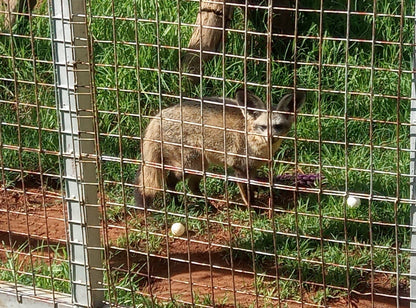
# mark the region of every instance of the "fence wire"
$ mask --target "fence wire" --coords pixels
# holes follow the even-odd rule
[[[84,18],[89,63],[67,63],[67,75],[89,66],[90,85],[77,87],[88,91],[93,109],[75,106],[73,118],[84,122],[86,112],[94,113],[94,154],[81,153],[79,159],[95,164],[98,183],[80,182],[97,188],[98,204],[85,202],[86,209],[100,207],[100,231],[102,248],[86,247],[86,251],[100,250],[105,262],[92,269],[104,272],[104,280],[87,286],[93,290],[105,290],[105,301],[112,306],[168,307],[172,305],[206,307],[408,307],[415,299],[411,292],[411,215],[414,196],[410,195],[411,171],[411,112],[415,11],[411,0],[317,1],[230,1],[182,0],[136,1],[90,0],[85,3],[86,15],[71,16],[72,27]],[[60,121],[56,95],[61,89],[53,55],[52,2],[41,1],[14,8],[13,1],[0,1],[0,159],[1,181],[0,204],[0,280],[12,286],[17,297],[25,290],[32,297],[59,304],[63,293],[74,295],[78,283],[71,272],[78,264],[88,271],[89,263],[73,264],[73,223],[66,204],[74,201],[67,194],[66,158],[62,136],[66,128]],[[172,229],[174,222],[185,226],[183,234]],[[51,290],[52,297],[45,299],[44,289]]]

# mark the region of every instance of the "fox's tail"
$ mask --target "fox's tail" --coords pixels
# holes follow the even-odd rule
[[[163,173],[160,165],[158,166],[156,165],[161,164],[161,154],[160,145],[156,142],[145,142],[143,146],[142,160],[142,164],[137,172],[135,184],[136,184],[135,196],[135,200],[136,206],[148,208],[152,207],[153,200],[157,193],[163,189],[162,185],[162,181]]]

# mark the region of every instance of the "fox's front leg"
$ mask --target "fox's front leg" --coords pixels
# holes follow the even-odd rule
[[[238,187],[243,201],[248,208],[250,204],[254,202],[254,193],[252,185],[245,183],[237,182]],[[247,178],[247,174],[245,170],[236,170],[235,173],[238,178]],[[250,179],[253,179],[255,174],[254,172],[250,172]]]

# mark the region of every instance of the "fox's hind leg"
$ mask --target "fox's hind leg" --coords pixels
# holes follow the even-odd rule
[[[197,172],[203,170],[203,160],[202,151],[194,149],[187,149],[184,153],[185,168],[190,169]],[[189,173],[185,175],[188,180],[188,186],[191,191],[193,195],[201,196],[202,194],[199,187],[201,182],[202,176],[194,174],[189,174]],[[205,166],[207,166],[209,162],[205,161]]]
[[[166,185],[171,194],[173,194],[176,200],[178,195],[173,192],[176,191],[176,186],[178,182],[182,180],[181,173],[170,172],[167,177],[166,180]],[[201,196],[202,194],[199,187],[201,179],[201,177],[196,175],[189,175],[187,176],[188,182],[188,186],[191,191],[193,195]]]
[[[171,170],[166,178],[166,185],[169,190],[174,191],[176,190],[176,186],[179,181],[181,180],[181,176],[180,173],[176,173],[172,171]]]
[[[200,190],[200,184],[202,177],[197,175],[192,175],[188,177],[188,186],[192,193],[193,194],[199,196],[203,195],[202,194]]]
[[[179,203],[178,197],[178,193],[175,193],[177,183],[182,179],[181,174],[180,172],[175,172],[171,171],[168,174],[167,178],[166,176],[166,185],[168,190],[171,195],[175,200],[175,203]]]

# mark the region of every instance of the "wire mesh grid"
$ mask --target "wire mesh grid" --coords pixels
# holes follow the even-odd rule
[[[90,1],[86,2],[86,20],[93,109],[95,116],[95,156],[101,223],[105,301],[112,305],[155,306],[184,305],[230,307],[356,307],[408,307],[410,300],[411,211],[410,182],[410,129],[412,65],[415,13],[412,1],[236,1]],[[71,274],[71,251],[65,188],[64,157],[60,144],[62,131],[56,106],[53,47],[51,36],[51,3],[42,1],[13,13],[9,6],[0,7],[0,17],[16,16],[15,22],[6,22],[0,32],[0,109],[0,163],[2,174],[0,201],[0,280],[14,283],[17,295],[21,284],[30,285],[36,298],[38,289],[52,289],[52,294],[69,293],[74,290]],[[306,101],[300,110],[275,110],[279,102],[288,93],[299,97],[306,93]],[[293,114],[291,128],[276,151],[272,139],[279,131]],[[165,174],[154,185],[146,186],[149,177],[135,177],[138,170]],[[155,198],[144,198],[138,193],[139,205],[134,202],[136,189],[156,193]],[[176,221],[184,224],[185,232],[180,235],[172,233],[171,227]],[[250,105],[253,95],[260,98],[264,105]],[[240,190],[254,189],[254,193],[242,197]],[[259,143],[262,148],[262,155],[251,152]],[[254,131],[252,119],[263,120]],[[240,123],[231,116],[237,113]]]
[[[70,287],[66,249],[66,211],[60,189],[63,181],[60,162],[59,140],[54,93],[53,63],[47,2],[39,3],[35,11],[32,5],[27,6],[27,10],[13,6],[20,4],[15,1],[0,1],[1,38],[0,111],[1,126],[0,131],[1,197],[1,249],[1,280],[11,282],[18,296],[18,284],[31,285],[33,294],[42,294],[41,288],[52,290],[52,299],[56,300],[57,292],[70,292]]]

